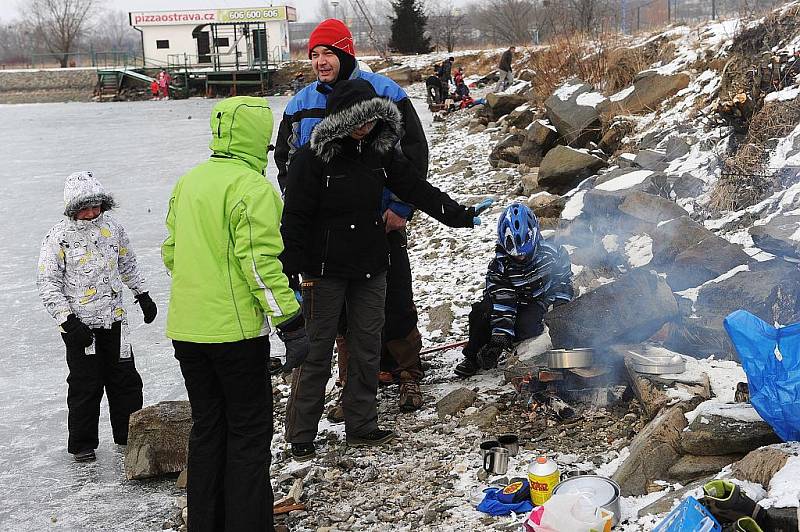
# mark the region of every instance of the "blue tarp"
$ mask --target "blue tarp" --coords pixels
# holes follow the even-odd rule
[[[750,402],[758,413],[784,441],[800,441],[800,323],[776,328],[747,311],[737,310],[725,318],[724,326],[738,353],[749,384]]]

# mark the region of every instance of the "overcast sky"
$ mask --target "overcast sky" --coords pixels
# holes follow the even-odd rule
[[[99,4],[107,9],[128,11],[157,11],[173,9],[196,9],[234,7],[254,7],[264,5],[293,5],[297,10],[299,21],[308,21],[317,19],[319,0],[277,0],[273,2],[261,0],[98,0]],[[0,20],[7,21],[20,17],[20,11],[19,6],[27,4],[24,0],[19,1],[11,0],[0,0]],[[464,5],[468,0],[452,0],[453,5]]]

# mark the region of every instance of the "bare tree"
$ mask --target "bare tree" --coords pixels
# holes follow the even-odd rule
[[[491,37],[495,43],[512,43],[521,44],[531,42],[531,28],[535,26],[536,5],[535,0],[489,0],[472,12],[473,24]]]
[[[7,64],[15,64],[28,65],[31,59],[31,53],[35,53],[41,51],[41,47],[36,36],[36,33],[31,23],[19,21],[12,21],[8,23],[0,25],[0,63]]]
[[[457,44],[461,41],[463,34],[463,28],[466,17],[464,13],[459,9],[454,7],[451,1],[448,0],[437,6],[430,9],[428,17],[428,31],[436,48],[443,47],[449,52],[453,52]]]
[[[95,27],[91,33],[90,40],[94,49],[104,51],[114,51],[137,52],[141,50],[141,45],[139,33],[130,26],[129,20],[127,12],[117,10],[103,13],[103,24]]]
[[[62,69],[68,65],[69,54],[74,48],[77,41],[85,32],[96,5],[96,0],[31,0],[24,9],[32,15],[37,35],[49,51],[57,55]]]

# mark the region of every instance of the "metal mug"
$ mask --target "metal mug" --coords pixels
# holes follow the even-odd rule
[[[502,446],[499,441],[495,440],[485,440],[480,445],[480,453],[482,458],[486,456],[493,448],[500,447]]]
[[[493,447],[484,457],[483,468],[487,473],[495,475],[502,475],[507,474],[510,454],[506,448],[502,447]]]
[[[503,434],[498,437],[498,440],[501,446],[507,449],[511,457],[517,456],[519,449],[519,437],[515,434]]]

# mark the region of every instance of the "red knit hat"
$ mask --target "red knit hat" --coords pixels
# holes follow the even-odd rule
[[[328,19],[321,22],[312,32],[309,38],[308,49],[308,55],[310,59],[313,48],[323,45],[329,48],[336,48],[354,57],[355,57],[355,52],[352,34],[345,24],[339,20],[335,19]]]

